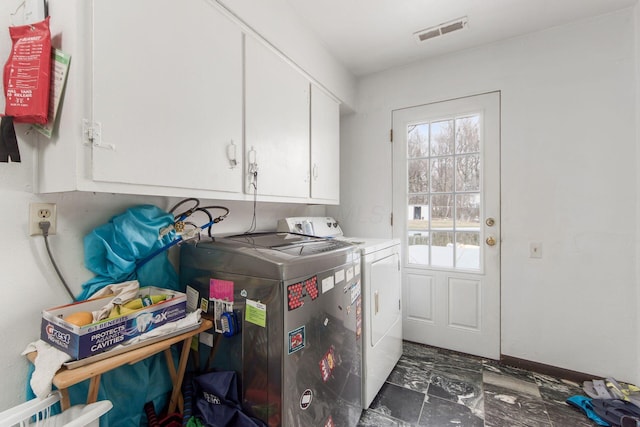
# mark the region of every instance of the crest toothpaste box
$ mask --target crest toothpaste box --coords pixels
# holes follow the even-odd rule
[[[140,335],[167,323],[179,320],[186,316],[186,295],[180,292],[154,287],[146,287],[139,290],[139,297],[144,301],[151,302],[148,297],[152,295],[166,295],[166,299],[157,303],[144,306],[121,316],[110,318],[82,326],[78,326],[65,321],[64,317],[70,314],[82,311],[90,312],[99,310],[110,302],[113,296],[107,296],[43,310],[41,326],[41,339],[68,354],[75,359],[82,359],[103,352]]]

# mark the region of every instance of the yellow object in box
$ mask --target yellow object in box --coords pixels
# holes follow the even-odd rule
[[[160,295],[154,295],[137,298],[133,300],[127,302],[122,306],[131,309],[139,309],[145,306],[155,304],[166,299],[165,293]]]
[[[63,319],[67,322],[78,326],[82,326],[87,325],[93,322],[93,315],[91,312],[83,311],[78,311],[65,316]]]

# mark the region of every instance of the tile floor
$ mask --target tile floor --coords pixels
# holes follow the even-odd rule
[[[441,427],[447,426],[466,427],[587,427],[596,425],[580,412],[564,403],[567,397],[578,394],[583,394],[579,384],[502,365],[498,362],[407,342],[405,341],[403,355],[370,407],[364,411],[359,423],[361,427],[378,427],[397,426],[424,427],[428,426]]]

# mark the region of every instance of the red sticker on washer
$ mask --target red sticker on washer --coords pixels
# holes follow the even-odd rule
[[[318,280],[316,275],[310,278],[300,282],[293,284],[287,286],[287,291],[288,307],[289,311],[299,308],[305,303],[304,299],[308,296],[314,301],[319,295]]]
[[[304,304],[303,298],[304,296],[302,283],[298,283],[287,286],[288,300],[288,305],[289,311],[293,310],[300,307]]]
[[[318,297],[319,291],[317,281],[317,276],[315,276],[310,279],[305,280],[305,286],[307,293],[311,298],[313,300],[314,300]]]
[[[319,364],[322,378],[323,382],[327,382],[331,375],[331,374],[335,367],[335,361],[334,348],[332,345],[331,347],[321,360]]]

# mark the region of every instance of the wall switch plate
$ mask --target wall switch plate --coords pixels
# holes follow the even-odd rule
[[[530,242],[529,253],[529,257],[532,258],[542,258],[542,243],[538,242]]]
[[[30,236],[43,235],[42,231],[39,226],[40,221],[48,221],[50,224],[48,232],[48,235],[52,235],[56,234],[57,221],[56,208],[56,204],[52,203],[30,203],[29,221],[29,230]]]

